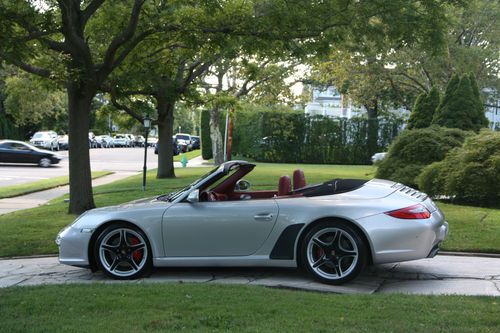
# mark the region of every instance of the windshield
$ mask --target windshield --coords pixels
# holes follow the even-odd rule
[[[189,136],[185,135],[177,135],[176,137],[177,139],[186,140],[190,140]]]
[[[35,133],[35,135],[33,137],[34,139],[43,138],[45,135],[42,133]]]
[[[180,190],[167,194],[157,197],[158,200],[167,201],[171,202],[175,200],[181,196],[184,192],[194,187],[206,178],[208,177],[217,171],[220,167],[216,167],[204,175],[197,179],[188,186],[185,187]]]

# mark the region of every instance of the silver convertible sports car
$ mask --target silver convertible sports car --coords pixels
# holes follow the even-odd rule
[[[261,266],[301,267],[319,281],[332,284],[340,284],[354,279],[367,265],[434,257],[448,231],[448,225],[442,213],[427,195],[398,183],[376,179],[371,180],[335,179],[321,184],[307,185],[302,170],[293,171],[293,181],[287,176],[280,177],[276,190],[255,191],[250,189],[250,183],[242,178],[254,169],[255,165],[244,161],[232,161],[223,164],[182,190],[153,198],[144,199],[117,206],[93,209],[79,216],[74,222],[59,233],[56,240],[60,252],[59,261],[64,264],[99,269],[112,278],[131,279],[146,275],[153,267],[176,266]]]

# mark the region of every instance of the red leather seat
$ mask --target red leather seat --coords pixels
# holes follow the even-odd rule
[[[295,190],[306,186],[306,183],[304,173],[302,170],[298,169],[293,172],[293,189]]]
[[[278,190],[278,196],[282,196],[290,194],[291,190],[292,190],[291,181],[290,177],[287,175],[280,177],[279,181]]]

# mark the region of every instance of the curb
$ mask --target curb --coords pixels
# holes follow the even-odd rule
[[[494,253],[487,253],[467,252],[459,252],[443,251],[439,251],[437,255],[459,256],[470,257],[479,257],[496,258],[500,258],[500,254]]]

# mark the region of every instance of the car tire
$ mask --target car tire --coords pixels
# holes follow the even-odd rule
[[[100,233],[95,243],[94,250],[95,261],[100,269],[108,276],[114,279],[124,280],[135,279],[145,275],[150,272],[152,265],[152,252],[147,238],[141,230],[131,225],[121,223],[117,223],[109,226]]]
[[[347,223],[339,221],[333,222],[324,222],[317,225],[308,231],[302,242],[300,252],[300,260],[302,267],[315,279],[323,283],[338,285],[352,280],[362,272],[366,265],[368,257],[367,247],[358,231]]]
[[[51,164],[51,160],[49,158],[43,157],[39,160],[38,164],[40,167],[44,167],[45,168],[50,166]]]

